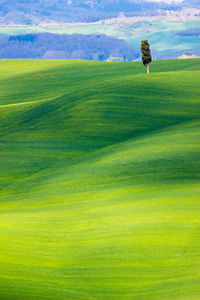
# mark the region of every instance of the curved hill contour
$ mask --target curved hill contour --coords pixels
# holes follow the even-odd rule
[[[0,299],[8,300],[51,299],[182,299],[198,300],[199,291],[199,231],[200,127],[200,91],[199,87],[200,67],[200,59],[152,62],[151,74],[147,75],[141,63],[110,63],[78,61],[36,60],[0,60],[0,90],[0,149],[1,163],[0,192]]]

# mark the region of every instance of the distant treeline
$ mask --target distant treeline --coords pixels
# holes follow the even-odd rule
[[[191,29],[178,32],[178,35],[183,36],[200,36],[200,28],[194,28],[196,29]]]
[[[47,33],[37,33],[35,34],[27,34],[21,35],[5,36],[0,39],[0,58],[35,58],[58,59],[75,59],[98,60],[102,61],[106,60],[111,56],[120,58],[127,61],[131,61],[139,57],[139,53],[126,42],[122,40],[104,35],[92,35],[74,34],[70,35],[62,34],[64,35]]]

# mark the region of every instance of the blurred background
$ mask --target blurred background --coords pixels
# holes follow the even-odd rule
[[[180,0],[153,0],[140,1],[138,0],[28,0],[0,0],[0,58],[27,58],[56,59],[81,59],[107,61],[135,61],[140,60],[140,43],[141,39],[149,39],[154,60],[165,59],[188,58],[200,57],[200,0],[192,0],[188,1]]]

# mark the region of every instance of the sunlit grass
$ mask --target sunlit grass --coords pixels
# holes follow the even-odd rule
[[[200,146],[200,92],[199,88],[200,60],[153,62],[151,68],[152,73],[147,75],[142,63],[108,63],[90,62],[23,60],[0,60],[1,75],[0,82],[0,151],[1,161],[0,184],[0,300],[68,299],[121,299],[198,300],[200,275],[199,270],[199,224],[200,220],[199,201],[200,190],[199,186],[200,168],[199,160]]]

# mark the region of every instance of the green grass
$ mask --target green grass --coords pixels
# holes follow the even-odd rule
[[[200,59],[153,62],[151,66],[152,74],[146,75],[142,63],[112,63],[46,60],[0,60],[0,157],[1,161],[0,186],[0,300],[87,299],[120,299],[198,300],[200,289],[199,253],[200,243],[200,189],[199,185],[200,173]]]

